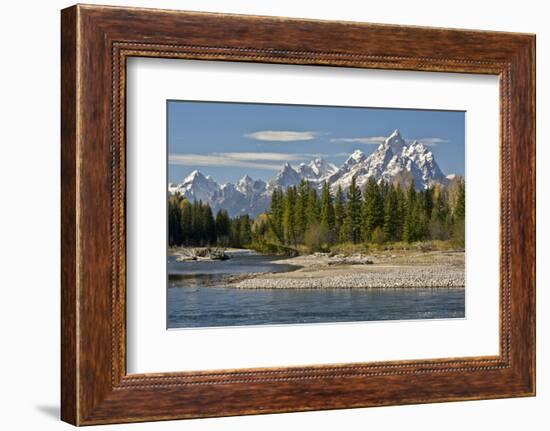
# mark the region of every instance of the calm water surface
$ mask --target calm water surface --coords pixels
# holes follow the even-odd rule
[[[463,318],[465,314],[465,300],[464,289],[318,289],[314,290],[300,289],[239,289],[224,287],[224,276],[247,273],[291,271],[295,268],[290,265],[273,264],[274,257],[243,252],[234,254],[230,260],[209,262],[177,262],[170,256],[168,264],[169,277],[168,300],[168,328],[176,328],[309,323],[446,318]]]

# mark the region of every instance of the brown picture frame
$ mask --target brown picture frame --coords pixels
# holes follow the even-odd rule
[[[535,395],[535,35],[416,27],[127,8],[78,5],[62,10],[61,21],[62,239],[61,420],[80,425],[330,409],[526,396]],[[125,66],[128,56],[136,56],[385,69],[491,74],[500,76],[501,216],[501,225],[500,276],[500,355],[391,362],[340,364],[318,366],[128,375],[126,371],[125,274],[125,82]]]

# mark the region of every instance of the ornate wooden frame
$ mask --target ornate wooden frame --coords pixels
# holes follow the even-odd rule
[[[61,46],[62,50],[62,154],[62,342],[61,419],[76,425],[360,407],[535,395],[535,35],[261,17],[79,5],[62,10]],[[344,364],[320,366],[128,375],[126,371],[125,333],[125,67],[128,56],[136,56],[408,70],[493,74],[500,76],[501,136],[501,326],[500,355],[493,357],[446,358],[434,360]]]

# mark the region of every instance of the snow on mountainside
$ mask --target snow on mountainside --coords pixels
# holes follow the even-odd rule
[[[437,183],[446,184],[447,179],[438,166],[431,152],[422,143],[415,141],[408,145],[396,129],[374,152],[367,157],[362,151],[356,150],[348,159],[340,169],[327,179],[333,190],[341,186],[344,190],[348,188],[354,176],[359,186],[364,185],[369,177],[374,177],[377,181],[384,180],[390,182],[397,182],[403,185],[408,184],[413,180],[417,189],[424,189]]]
[[[196,169],[192,173],[187,176],[181,184],[177,185],[170,185],[169,188],[170,193],[179,193],[183,196],[187,197],[190,201],[199,200],[206,202],[210,202],[219,189],[219,185],[210,177],[206,177]]]
[[[409,144],[402,138],[397,129],[368,157],[360,150],[355,150],[339,168],[319,157],[307,163],[302,163],[295,169],[289,163],[285,163],[273,179],[267,182],[255,180],[246,175],[235,184],[229,183],[220,186],[212,179],[195,170],[178,185],[169,184],[169,193],[179,193],[191,200],[201,200],[209,203],[214,211],[225,208],[231,217],[246,214],[255,217],[269,208],[271,192],[276,188],[285,189],[290,186],[297,185],[305,178],[313,187],[320,189],[325,180],[334,192],[340,186],[345,191],[355,176],[358,186],[363,186],[369,177],[373,177],[378,181],[382,180],[407,186],[413,180],[417,189],[425,189],[436,184],[447,185],[454,177],[450,175],[446,177],[441,171],[432,154],[422,143],[415,141]]]
[[[269,181],[266,187],[271,191],[276,188],[286,189],[287,187],[298,184],[302,178],[298,172],[292,168],[288,162],[283,165],[281,170],[277,173],[276,177]]]
[[[254,216],[254,217],[263,212],[268,208],[270,201],[270,195],[266,191],[266,183],[260,179],[255,181],[247,175],[238,181],[236,185],[229,183],[222,185],[218,191],[209,202],[212,208],[215,212],[221,209],[225,209],[231,217],[247,214]]]
[[[320,182],[324,181],[327,177],[336,172],[339,169],[333,164],[328,162],[322,158],[318,158],[311,160],[308,164],[302,163],[298,166],[298,171],[301,177],[313,182]]]

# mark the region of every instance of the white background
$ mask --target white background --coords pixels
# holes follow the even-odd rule
[[[9,430],[29,429],[52,430],[71,428],[57,420],[59,405],[59,95],[59,9],[71,3],[63,1],[4,2],[0,19],[3,51],[0,85],[2,148],[0,175],[2,203],[0,214],[0,284],[3,294],[0,304],[2,339],[0,392],[2,409],[0,425]],[[332,19],[355,20],[385,23],[532,32],[537,33],[538,189],[538,281],[537,308],[538,396],[534,398],[500,400],[259,416],[99,427],[95,429],[200,430],[358,429],[465,430],[487,427],[500,430],[547,429],[550,418],[548,407],[550,400],[548,295],[544,288],[550,274],[543,264],[549,260],[550,230],[542,221],[550,218],[550,170],[543,171],[541,162],[550,158],[550,151],[544,143],[548,141],[550,129],[545,119],[550,118],[548,53],[550,49],[550,30],[543,2],[534,0],[482,2],[475,0],[448,3],[439,1],[406,1],[362,2],[347,0],[332,2],[285,0],[246,1],[228,0],[169,1],[137,0],[112,2],[105,0],[101,3],[182,9]]]
[[[495,222],[499,216],[499,82],[497,76],[396,71],[363,70],[359,69],[217,62],[141,58],[129,60],[128,67],[127,167],[128,171],[127,225],[128,373],[360,362],[470,356],[498,355],[499,315],[499,225]],[[209,100],[349,106],[366,106],[435,109],[453,109],[466,111],[466,159],[467,195],[466,240],[466,319],[458,319],[299,325],[281,325],[196,329],[166,330],[166,212],[158,210],[166,207],[166,99]]]

